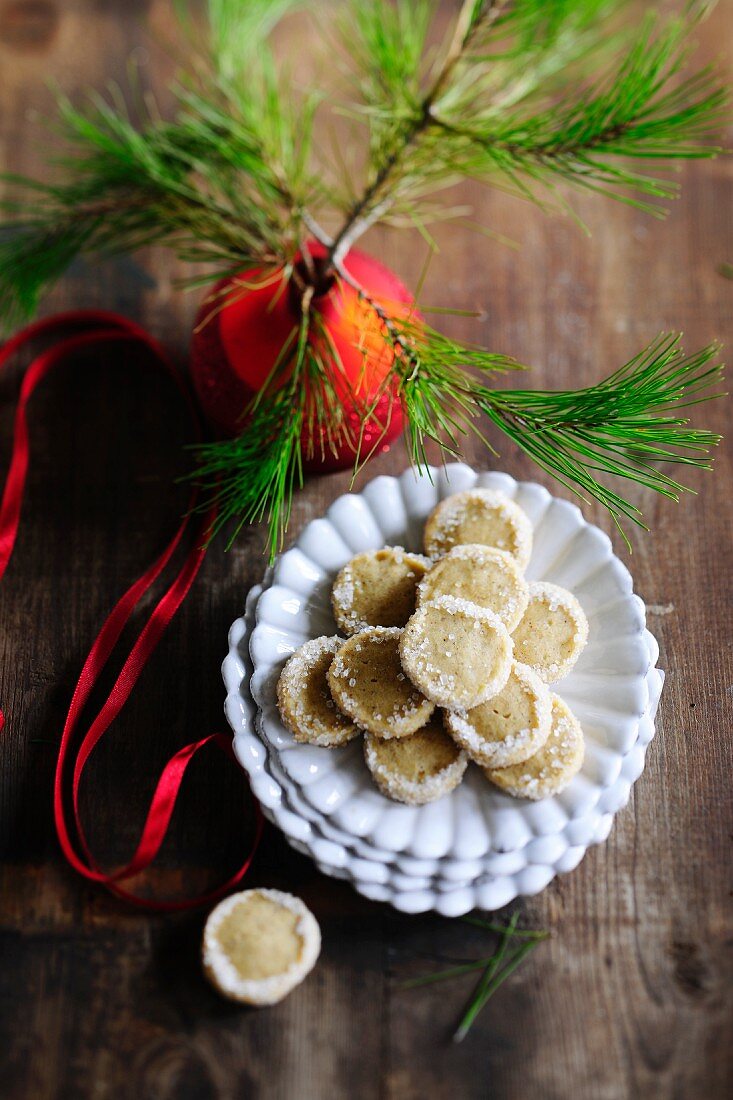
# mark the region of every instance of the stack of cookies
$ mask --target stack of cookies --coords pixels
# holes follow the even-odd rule
[[[537,800],[561,791],[581,767],[584,751],[583,732],[567,704],[549,688],[568,674],[587,642],[588,624],[580,604],[570,592],[551,583],[528,583],[523,575],[532,551],[532,524],[517,503],[494,490],[472,489],[444,499],[429,516],[424,531],[424,556],[392,546],[359,554],[338,573],[331,594],[336,625],[345,636],[320,637],[306,643],[286,663],[277,686],[280,717],[298,741],[335,748],[363,734],[365,761],[379,789],[394,800],[419,805],[440,797],[460,783],[470,759],[480,766],[489,781],[513,796]]]

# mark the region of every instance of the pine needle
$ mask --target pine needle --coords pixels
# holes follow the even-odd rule
[[[513,936],[516,913],[506,930],[496,954],[487,967],[453,1036],[453,1043],[459,1043],[464,1040],[477,1017],[497,990],[511,975],[531,952],[537,947],[540,941],[540,937],[523,943],[505,960]]]
[[[176,104],[175,117],[167,122],[154,109],[138,124],[131,122],[120,90],[112,86],[105,97],[93,91],[79,108],[57,92],[60,131],[68,149],[58,164],[63,179],[52,184],[16,176],[2,177],[10,192],[0,203],[7,220],[0,227],[0,324],[13,325],[33,314],[41,293],[56,281],[77,254],[110,254],[132,251],[151,244],[165,244],[184,262],[208,265],[208,281],[258,265],[289,260],[299,244],[301,208],[319,194],[321,185],[309,168],[317,93],[294,97],[290,78],[278,71],[264,41],[256,35],[269,33],[274,18],[264,3],[241,5],[238,0],[211,0],[213,52],[200,72],[181,72],[172,89]],[[249,47],[238,57],[245,70],[234,74],[233,43],[246,39]]]
[[[410,209],[425,222],[431,215],[420,207],[426,189],[438,190],[460,178],[476,178],[538,203],[562,209],[568,205],[556,190],[559,183],[600,192],[659,216],[665,212],[658,202],[676,195],[674,181],[619,164],[619,158],[635,158],[652,162],[714,156],[720,150],[711,140],[725,120],[729,96],[710,68],[679,78],[690,55],[690,37],[700,16],[699,6],[689,6],[683,16],[664,23],[651,15],[639,25],[629,20],[622,34],[616,34],[613,19],[625,6],[625,0],[560,0],[551,4],[537,0],[465,0],[456,23],[455,48],[445,51],[441,67],[426,76],[424,54],[416,45],[425,39],[425,11],[408,0],[363,5],[354,0],[354,21],[359,34],[354,55],[361,72],[362,107],[352,112],[369,126],[371,156],[366,190],[353,204],[335,240],[352,242],[375,221],[389,219],[393,208]],[[397,58],[399,35],[407,35],[412,46]]]
[[[373,301],[394,354],[394,366],[370,405],[359,412],[362,430],[387,388],[395,385],[405,415],[407,452],[418,472],[429,473],[428,442],[436,444],[446,458],[461,458],[467,437],[473,436],[495,455],[481,413],[539,465],[585,502],[595,499],[608,509],[628,547],[625,521],[644,527],[642,510],[602,480],[603,475],[632,482],[675,501],[689,489],[661,469],[659,462],[710,470],[710,452],[721,439],[717,434],[690,426],[685,410],[722,395],[716,388],[723,376],[716,343],[688,356],[677,334],[662,334],[638,355],[601,382],[577,391],[498,390],[485,384],[488,375],[526,369],[509,358],[452,339],[413,319],[393,320]],[[306,345],[294,365],[284,360],[277,370],[289,381],[283,390],[278,380],[266,385],[240,438],[215,442],[198,449],[199,466],[194,475],[222,505],[216,530],[236,517],[235,536],[243,524],[269,518],[268,546],[272,557],[282,544],[294,485],[302,482],[302,473],[286,478],[283,468],[294,470],[300,432],[332,451],[344,436],[343,409],[336,396],[336,367]],[[357,452],[355,471],[359,471],[380,443],[378,438],[367,455]],[[298,379],[308,378],[306,395],[299,387]],[[310,324],[319,324],[316,307]]]
[[[400,379],[399,395],[405,412],[408,451],[414,466],[428,472],[427,441],[437,444],[446,457],[460,457],[465,437],[474,435],[495,454],[478,418],[481,412],[540,466],[584,501],[597,500],[608,509],[628,547],[630,543],[622,525],[624,519],[644,527],[641,511],[616,490],[606,487],[597,474],[627,479],[675,501],[688,488],[659,469],[659,462],[710,470],[710,451],[720,442],[720,435],[691,427],[683,411],[722,395],[715,387],[722,380],[723,366],[717,359],[721,348],[715,343],[690,355],[684,353],[679,334],[662,334],[638,355],[601,382],[577,391],[494,390],[474,375],[522,368],[511,360],[474,349],[410,322],[389,321],[386,331],[394,346]]]
[[[483,973],[465,1009],[453,1038],[456,1043],[463,1041],[481,1011],[496,991],[538,944],[549,936],[549,932],[540,930],[522,930],[517,928],[520,913],[515,910],[506,926],[472,917],[463,918],[465,922],[499,935],[500,939],[497,948],[492,955],[473,960],[403,982],[402,989],[416,988],[463,976],[482,968]],[[512,950],[515,941],[520,945]]]
[[[414,988],[436,983],[466,974],[485,967],[491,960],[492,956],[472,961],[403,982],[401,987],[405,989]]]
[[[621,523],[624,518],[644,527],[641,511],[618,492],[605,486],[596,475],[608,475],[629,480],[675,501],[689,489],[663,472],[656,463],[666,462],[703,469],[711,469],[710,450],[720,442],[720,436],[707,430],[691,428],[682,410],[723,395],[713,389],[722,379],[722,364],[715,361],[721,348],[715,343],[689,356],[683,352],[680,335],[662,334],[634,359],[600,383],[579,391],[487,391],[476,397],[480,407],[496,425],[542,468],[585,501],[593,497],[607,508],[628,546],[630,545]]]
[[[202,490],[202,499],[196,510],[204,513],[216,502],[218,512],[209,534],[209,540],[231,525],[226,548],[230,548],[243,526],[265,521],[268,527],[267,550],[271,562],[281,549],[290,518],[294,493],[303,483],[303,438],[310,441],[309,459],[319,447],[321,455],[335,453],[346,440],[353,444],[336,389],[334,373],[326,368],[313,335],[319,323],[311,306],[310,295],[307,289],[303,299],[300,323],[290,334],[270,375],[259,392],[242,412],[243,431],[238,436],[192,447],[197,464],[191,477]]]
[[[445,125],[455,141],[466,140],[461,163],[466,174],[487,178],[497,173],[528,198],[537,198],[536,187],[550,188],[555,177],[578,187],[599,191],[657,215],[663,210],[643,198],[672,199],[678,191],[674,182],[618,164],[616,158],[633,158],[650,161],[712,157],[721,150],[709,140],[723,123],[729,93],[717,86],[714,72],[707,68],[672,85],[688,55],[690,26],[681,19],[660,30],[651,16],[640,28],[638,39],[615,68],[586,89],[573,89],[550,107],[530,114],[526,107],[477,117],[465,124],[446,121]]]

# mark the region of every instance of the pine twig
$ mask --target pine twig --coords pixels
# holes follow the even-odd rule
[[[666,211],[657,202],[676,195],[674,182],[624,166],[617,158],[630,157],[656,161],[715,156],[720,150],[710,139],[724,119],[729,95],[707,68],[674,84],[689,55],[688,40],[701,14],[690,6],[683,17],[663,24],[651,16],[636,27],[629,23],[624,35],[608,33],[608,21],[626,0],[582,0],[549,5],[538,0],[515,0],[514,4],[464,3],[441,67],[423,95],[415,98],[395,82],[396,64],[388,49],[369,51],[370,25],[364,29],[367,100],[361,112],[372,130],[372,177],[361,195],[355,198],[336,237],[333,255],[338,259],[370,226],[399,209],[424,233],[426,222],[435,218],[421,198],[465,178],[475,178],[513,192],[543,206],[568,204],[556,191],[560,183],[603,193],[661,217]],[[614,66],[605,63],[610,42],[619,56]],[[397,0],[397,9],[409,19],[410,0]],[[591,84],[581,78],[585,67],[595,74]],[[384,37],[397,32],[387,23]],[[598,65],[583,64],[596,57]]]
[[[487,967],[470,1003],[453,1036],[453,1043],[459,1043],[463,1041],[477,1017],[489,1000],[500,987],[539,944],[539,939],[531,940],[522,944],[502,967],[502,963],[511,938],[511,933],[508,929],[492,964]]]
[[[466,974],[485,967],[491,961],[492,955],[449,968],[403,982],[401,988],[406,989],[413,988],[436,983]]]
[[[637,356],[600,383],[577,391],[485,391],[477,396],[478,404],[492,422],[525,451],[534,461],[584,500],[595,499],[607,508],[629,549],[630,544],[621,522],[628,519],[645,529],[640,509],[598,479],[598,473],[631,480],[676,502],[689,489],[660,470],[658,462],[711,469],[710,450],[721,441],[718,435],[707,430],[690,428],[683,410],[724,395],[714,389],[723,378],[723,366],[716,361],[720,348],[716,343],[688,356],[683,351],[679,334],[662,334]]]
[[[457,1043],[463,1041],[480,1012],[499,987],[517,968],[530,952],[549,936],[549,932],[541,930],[521,930],[517,928],[520,913],[515,910],[506,926],[469,917],[463,920],[500,936],[499,945],[492,955],[470,961],[439,971],[402,982],[402,989],[416,988],[463,976],[482,968],[483,973],[463,1013],[452,1040]],[[515,940],[519,942],[518,949],[509,955],[511,946]]]
[[[409,455],[416,468],[427,470],[426,440],[432,440],[449,457],[461,457],[462,437],[474,433],[489,447],[476,418],[481,412],[546,471],[586,502],[595,499],[606,507],[630,550],[630,544],[621,522],[626,519],[644,528],[641,510],[597,478],[598,473],[628,479],[675,501],[688,489],[658,468],[659,461],[710,470],[709,451],[721,441],[716,433],[689,427],[682,410],[723,395],[714,389],[723,377],[723,365],[715,361],[721,348],[715,343],[689,356],[683,352],[680,335],[662,334],[637,356],[606,379],[581,391],[494,390],[472,376],[467,369],[473,368],[484,374],[524,368],[512,361],[447,339],[413,318],[395,319],[341,266],[338,273],[376,312],[395,354],[395,370],[400,376],[399,396],[406,413]]]
[[[242,431],[239,436],[192,447],[197,464],[190,477],[203,491],[197,511],[205,512],[216,502],[219,510],[209,536],[210,540],[232,523],[227,546],[231,546],[244,525],[267,522],[267,551],[271,562],[282,547],[289,521],[294,493],[303,483],[303,458],[313,456],[304,452],[303,439],[309,439],[312,453],[319,447],[323,456],[337,452],[342,443],[354,444],[336,388],[333,373],[325,366],[315,335],[322,336],[313,302],[314,288],[308,284],[303,288],[300,323],[290,332],[269,375],[247,409],[242,410]]]
[[[397,168],[405,159],[422,133],[434,124],[433,109],[481,23],[491,26],[506,5],[507,0],[484,0],[483,4],[474,0],[464,0],[445,58],[432,84],[422,98],[418,111],[401,128],[398,140],[359,199],[353,204],[343,224],[333,239],[327,258],[328,263],[340,270],[344,257],[356,241],[377,221],[384,215],[393,202],[392,196],[382,197]],[[480,19],[475,15],[480,8]]]

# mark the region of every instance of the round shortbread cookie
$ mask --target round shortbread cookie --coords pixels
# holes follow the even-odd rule
[[[466,544],[455,546],[437,562],[420,583],[418,589],[418,606],[441,595],[453,595],[494,611],[510,632],[519,624],[528,604],[529,587],[523,576],[516,559],[504,551],[483,545]]]
[[[415,609],[417,585],[431,565],[430,560],[420,555],[408,553],[400,547],[386,547],[380,550],[370,550],[357,555],[341,569],[334,582],[331,600],[337,625],[347,636],[371,626],[403,627]]]
[[[334,656],[343,644],[343,639],[336,637],[320,637],[307,642],[288,659],[281,673],[277,687],[278,708],[284,725],[292,732],[296,741],[326,747],[337,747],[346,743],[359,734],[359,729],[339,711],[332,697],[327,675]]]
[[[521,569],[525,569],[531,557],[533,528],[528,516],[513,500],[497,490],[476,488],[457,493],[440,502],[427,518],[424,534],[425,552],[432,558],[440,558],[454,546],[461,544],[481,544],[508,552],[516,559]]]
[[[328,671],[328,680],[332,695],[339,707],[361,728],[379,737],[388,738],[404,737],[414,733],[428,721],[434,709],[433,703],[423,696],[405,675],[400,662],[399,645],[402,632],[399,628],[371,627],[354,635],[342,644]]]
[[[588,635],[588,622],[581,606],[573,594],[564,588],[548,582],[534,582],[529,585],[529,602],[522,618],[513,635],[516,659],[532,667],[546,683],[554,683],[567,675],[572,669],[586,644]]]
[[[219,903],[209,915],[204,930],[202,956],[204,972],[214,987],[228,999],[251,1005],[270,1005],[279,1002],[303,980],[313,967],[320,953],[321,937],[318,922],[301,900],[289,894],[270,889],[255,889],[234,894]]]
[[[485,769],[486,776],[494,784],[514,797],[524,798],[536,801],[561,792],[581,768],[584,756],[584,736],[579,722],[567,705],[558,695],[552,694],[552,721],[549,735],[543,747],[533,756],[522,763],[504,768]]]
[[[399,647],[402,666],[410,679],[428,699],[450,710],[469,710],[494,695],[504,686],[511,668],[513,647],[511,637],[500,619],[491,611],[454,596],[445,595],[421,605],[410,619],[402,634]]]
[[[385,740],[366,733],[364,741],[365,760],[376,784],[383,793],[394,800],[411,805],[421,805],[435,800],[454,789],[461,781],[469,759],[445,732],[439,713],[424,726],[411,736],[399,739]]]
[[[502,689],[490,699],[466,713],[447,713],[445,720],[447,730],[459,746],[479,765],[489,768],[498,768],[521,763],[536,753],[545,743],[550,732],[552,707],[549,689],[531,668],[514,660],[508,680]]]

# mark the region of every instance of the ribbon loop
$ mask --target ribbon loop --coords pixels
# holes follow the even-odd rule
[[[163,552],[123,595],[105,621],[86,658],[70,704],[59,747],[54,784],[54,821],[61,849],[68,862],[85,878],[103,885],[116,896],[135,905],[157,911],[173,911],[210,903],[229,891],[246,875],[262,834],[263,817],[255,800],[255,835],[247,859],[227,881],[205,894],[177,901],[156,901],[133,894],[118,885],[151,865],[164,841],[186,769],[196,754],[208,744],[215,744],[234,760],[230,737],[216,733],[183,747],[168,761],[159,779],[135,854],[126,866],[110,875],[99,869],[92,855],[80,819],[79,794],[83,773],[93,751],[127,701],[141,673],[194,582],[205,557],[206,538],[216,514],[212,508],[196,526],[191,546],[177,575],[158,602],[138,636],[110,692],[75,751],[73,743],[81,713],[122,632],[143,596],[163,572],[190,527],[197,492],[193,489],[186,514]],[[201,439],[201,424],[193,396],[164,348],[135,323],[113,313],[95,310],[66,313],[29,325],[0,349],[0,368],[35,338],[66,336],[33,359],[24,376],[15,415],[11,460],[0,507],[0,580],[9,565],[18,532],[29,459],[27,406],[37,386],[56,365],[83,349],[110,342],[130,342],[144,348],[155,365],[173,379],[188,408],[197,438]],[[72,765],[72,828],[68,822],[65,808],[64,785],[67,765]],[[0,731],[6,721],[0,709]]]

